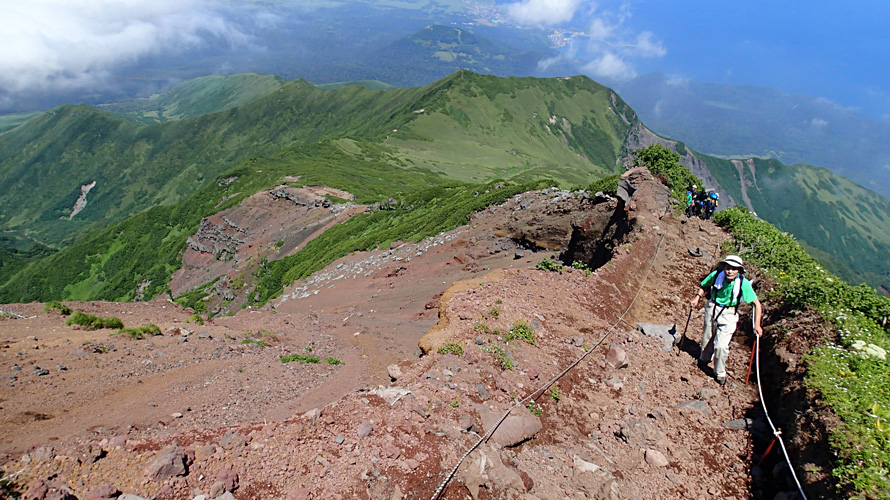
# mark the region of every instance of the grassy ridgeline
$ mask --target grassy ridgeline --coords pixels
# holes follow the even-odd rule
[[[836,336],[829,343],[818,346],[806,359],[806,385],[819,393],[824,404],[838,416],[842,423],[832,430],[831,445],[837,456],[836,467],[832,472],[838,483],[839,491],[849,498],[890,498],[890,481],[887,471],[890,466],[890,362],[887,357],[890,347],[890,326],[884,322],[890,315],[890,300],[865,285],[852,286],[826,270],[797,243],[793,237],[737,206],[716,214],[715,221],[729,231],[748,250],[743,255],[776,281],[777,286],[771,299],[792,310],[810,307],[818,311],[828,324],[833,325]]]

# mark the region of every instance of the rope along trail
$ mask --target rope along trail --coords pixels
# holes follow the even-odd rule
[[[529,401],[534,399],[561,378],[569,371],[577,365],[605,341],[622,321],[636,301],[648,279],[660,250],[665,234],[663,233],[644,277],[633,299],[615,323],[609,328],[598,342],[572,363],[551,379],[540,386],[510,408],[503,415],[461,458],[447,476],[441,483],[430,500],[437,500],[459,469],[465,459],[477,448],[491,437],[496,430],[516,407],[524,406]]]
[[[769,416],[763,395],[760,372],[760,337],[756,337],[755,347],[756,369],[758,393],[761,404],[768,423],[772,430],[775,437],[774,440],[778,441],[783,451],[784,457],[800,494],[804,500],[808,500],[797,477],[781,436],[781,431],[776,428]],[[752,327],[753,325],[753,314],[752,316]],[[766,450],[768,454],[769,449]]]

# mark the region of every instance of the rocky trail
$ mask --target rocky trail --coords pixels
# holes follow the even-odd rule
[[[133,303],[66,303],[70,308],[105,317],[116,316],[128,326],[156,323],[165,334],[139,340],[105,330],[88,331],[65,326],[66,318],[37,304],[7,304],[0,325],[0,470],[25,499],[185,498],[288,499],[430,499],[447,478],[439,498],[606,499],[720,499],[771,498],[791,490],[782,471],[756,467],[769,435],[754,385],[744,383],[751,346],[750,332],[739,331],[729,357],[730,382],[723,388],[696,365],[702,318],[693,313],[682,349],[677,349],[697,282],[718,259],[714,252],[728,237],[710,222],[686,219],[670,210],[666,188],[643,170],[625,173],[626,202],[547,190],[523,194],[479,213],[467,225],[417,243],[394,244],[390,249],[352,254],[288,288],[271,304],[198,324],[189,321],[193,312],[162,299]],[[558,258],[591,263],[596,269],[536,269],[536,262]],[[189,260],[192,273],[200,272],[199,258]]]

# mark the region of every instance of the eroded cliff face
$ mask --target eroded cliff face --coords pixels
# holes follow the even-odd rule
[[[205,218],[196,234],[189,238],[182,258],[183,266],[171,277],[170,288],[174,297],[213,283],[205,303],[208,311],[214,314],[235,312],[250,298],[255,273],[263,259],[276,260],[294,253],[329,227],[365,210],[364,206],[349,204],[334,205],[323,195],[334,194],[342,198],[351,199],[351,195],[341,191],[334,192],[323,186],[308,186],[301,188],[279,186],[273,189],[258,192],[237,206]]]

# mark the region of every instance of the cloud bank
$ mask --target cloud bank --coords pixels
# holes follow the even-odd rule
[[[609,0],[598,3],[578,0],[525,0],[507,4],[503,7],[508,16],[517,23],[528,25],[546,25],[558,28],[569,23],[584,26],[583,32],[569,41],[558,59],[549,59],[541,62],[541,68],[545,69],[557,63],[573,65],[594,78],[611,82],[624,82],[637,76],[636,64],[645,59],[662,58],[668,53],[666,47],[652,32],[635,30],[631,26],[632,10],[631,3]]]
[[[43,90],[66,90],[104,87],[116,66],[135,61],[144,56],[198,48],[210,40],[223,40],[231,45],[250,43],[248,38],[220,14],[222,6],[215,0],[30,0],[22,3],[7,2],[0,9],[0,37],[5,41],[0,46],[0,96],[26,91]]]
[[[524,0],[519,2],[508,4],[505,7],[508,16],[514,20],[522,24],[534,24],[555,25],[565,23],[572,20],[581,3],[581,0]]]

